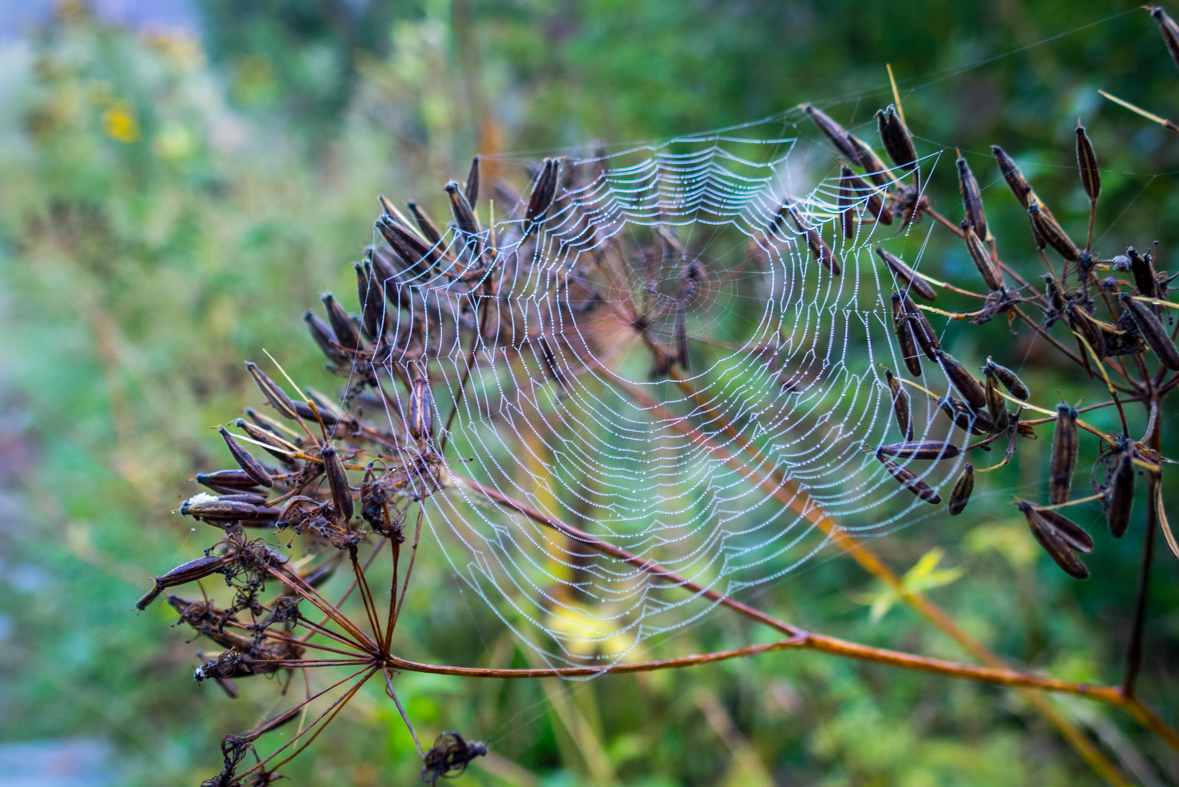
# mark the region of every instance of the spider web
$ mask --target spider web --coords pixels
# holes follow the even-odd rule
[[[803,138],[782,138],[781,122],[562,159],[555,201],[538,223],[524,221],[527,195],[493,194],[496,221],[476,235],[448,229],[445,254],[434,267],[387,282],[402,307],[385,312],[391,334],[421,331],[425,352],[413,358],[396,351],[373,363],[380,379],[407,379],[427,368],[434,397],[435,451],[445,436],[450,480],[423,503],[425,523],[454,570],[547,665],[606,664],[645,657],[644,644],[706,615],[716,604],[699,587],[734,597],[779,579],[811,559],[830,539],[815,523],[825,517],[852,533],[893,529],[927,505],[899,484],[871,452],[877,445],[905,441],[894,419],[884,368],[905,377],[891,322],[891,293],[902,288],[871,249],[897,230],[865,222],[848,241],[839,226],[838,166],[829,150]],[[923,393],[910,388],[916,437],[966,442]],[[800,226],[782,216],[783,204],[789,204],[824,237],[841,266],[839,275],[816,259]],[[937,490],[957,471],[961,461],[899,463]],[[637,558],[629,561],[541,522],[562,522]],[[405,396],[388,413],[393,432],[407,432]],[[937,370],[923,385],[940,396],[950,388]],[[640,560],[657,564],[681,579],[643,569]],[[480,493],[465,477],[517,505]]]

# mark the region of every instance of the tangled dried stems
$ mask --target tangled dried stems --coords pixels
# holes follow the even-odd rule
[[[196,476],[209,491],[186,500],[179,512],[220,529],[225,537],[203,555],[160,576],[138,605],[141,610],[169,589],[220,574],[234,591],[229,606],[168,595],[182,622],[223,649],[195,670],[196,681],[213,680],[236,697],[236,680],[258,675],[292,676],[322,667],[348,674],[300,700],[248,732],[223,739],[223,769],[209,787],[266,784],[317,737],[368,680],[381,679],[417,743],[426,782],[457,775],[488,748],[447,732],[424,750],[396,694],[397,673],[418,672],[475,678],[587,677],[688,667],[783,650],[805,650],[1020,689],[1108,782],[1124,783],[1116,768],[1042,693],[1070,693],[1123,709],[1177,752],[1179,735],[1143,703],[1136,690],[1157,529],[1179,555],[1162,506],[1161,403],[1179,384],[1179,365],[1166,274],[1155,270],[1153,254],[1129,249],[1105,260],[1091,246],[1101,184],[1096,155],[1083,127],[1077,127],[1078,170],[1092,208],[1085,246],[1073,242],[1006,152],[993,148],[998,169],[1029,216],[1030,237],[1047,272],[1041,292],[999,255],[974,175],[964,158],[956,162],[965,221],[957,225],[935,210],[898,102],[876,114],[888,166],[869,147],[816,107],[803,106],[842,158],[838,231],[853,239],[862,224],[899,222],[902,229],[928,217],[961,238],[985,289],[937,281],[882,248],[877,251],[901,288],[893,296],[893,326],[909,374],[919,377],[926,362],[944,373],[957,396],[939,397],[913,381],[887,372],[897,423],[906,441],[877,448],[876,455],[897,483],[931,504],[941,496],[897,460],[939,461],[960,453],[950,441],[913,440],[910,397],[935,398],[955,427],[977,436],[968,453],[1004,444],[1006,456],[987,468],[967,464],[950,497],[951,515],[967,508],[976,477],[1009,463],[1021,440],[1051,424],[1052,446],[1048,503],[1018,502],[1033,535],[1064,572],[1083,580],[1092,539],[1064,515],[1072,504],[1101,501],[1114,538],[1125,534],[1135,497],[1143,497],[1147,512],[1138,592],[1121,685],[1087,685],[1011,669],[921,593],[907,590],[892,570],[789,479],[691,385],[684,310],[705,278],[701,270],[684,269],[672,348],[651,329],[648,304],[632,301],[633,288],[615,287],[616,302],[603,302],[593,282],[626,277],[626,267],[606,259],[597,273],[555,287],[549,295],[556,310],[600,310],[650,351],[652,377],[665,377],[699,408],[699,424],[666,411],[639,386],[615,379],[620,394],[666,422],[759,490],[813,525],[983,665],[957,663],[853,643],[800,628],[603,540],[464,475],[446,451],[451,426],[476,367],[496,362],[480,352],[494,338],[523,364],[523,346],[509,339],[512,304],[501,291],[545,235],[544,220],[574,183],[556,158],[538,167],[523,213],[499,239],[479,224],[479,159],[464,184],[447,183],[454,224],[442,230],[413,202],[409,219],[385,198],[375,227],[384,240],[356,265],[360,313],[351,316],[330,294],[323,297],[328,320],[306,313],[310,333],[335,370],[348,379],[342,406],[250,364],[246,366],[278,419],[250,410],[221,434],[238,468]],[[410,587],[425,511],[434,495],[457,488],[688,593],[696,594],[781,634],[774,642],[671,659],[593,666],[496,669],[420,663],[397,656],[394,636]],[[981,324],[1001,316],[1023,323],[1109,394],[1109,400],[1082,408],[1037,405],[1017,375],[992,360],[980,380],[940,347],[926,314]],[[795,234],[831,276],[840,276],[842,263],[802,204],[787,200],[764,234]],[[564,389],[576,372],[553,361],[558,346],[576,353],[567,334],[543,331],[530,337],[531,370]],[[1091,497],[1071,494],[1081,431],[1101,440]],[[434,367],[446,342],[465,348],[459,384],[449,391]],[[298,720],[298,731],[265,758],[253,751],[259,737]],[[912,295],[931,302],[943,293],[974,299],[980,308],[962,313],[913,302]],[[300,561],[250,531],[287,531],[303,544]],[[1123,430],[1107,434],[1079,416],[1105,407],[1117,410]],[[393,577],[383,593],[368,583],[372,561],[388,552]],[[431,272],[459,309],[449,309],[413,283]],[[345,593],[331,600],[318,590],[339,570],[352,573]],[[1151,9],[1173,54],[1179,57],[1179,36],[1165,11]],[[1136,404],[1146,408],[1146,433],[1131,436],[1124,408]],[[360,415],[365,410],[388,414],[388,426]],[[259,448],[281,465],[266,466],[251,454]],[[435,393],[452,404],[442,424]],[[680,243],[673,233],[660,229],[662,245]],[[355,593],[363,616],[344,610]],[[614,244],[612,254],[643,254]]]

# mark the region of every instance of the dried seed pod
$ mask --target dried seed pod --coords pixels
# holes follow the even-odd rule
[[[267,498],[261,494],[247,493],[238,493],[234,494],[221,495],[217,499],[221,501],[228,502],[246,503],[256,507],[263,507],[267,505]]]
[[[249,503],[221,498],[202,493],[186,500],[182,503],[179,509],[180,514],[198,519],[216,521],[235,521],[245,519],[255,519],[258,515],[258,507]]]
[[[384,304],[383,285],[374,278],[371,265],[367,264],[355,263],[354,265],[357,275],[359,301],[361,308],[364,330],[371,339],[376,340],[381,333]]]
[[[906,167],[917,163],[917,154],[912,135],[907,127],[900,117],[894,105],[889,105],[886,109],[877,111],[876,115],[878,130],[884,149],[892,161],[899,167]]]
[[[975,378],[966,369],[963,365],[947,353],[939,350],[934,360],[938,362],[950,383],[956,389],[963,400],[972,410],[979,413],[985,411],[988,405],[986,394]]]
[[[891,226],[893,219],[891,211],[881,198],[881,189],[868,184],[861,178],[853,173],[846,165],[841,165],[841,188],[848,188],[853,198],[860,199],[867,197],[866,211],[880,223]]]
[[[425,273],[441,259],[442,253],[440,248],[428,245],[417,235],[388,215],[382,215],[375,223],[375,227],[389,244],[393,251],[401,261],[404,268],[413,275],[420,275]]]
[[[247,407],[245,410],[246,415],[253,421],[255,425],[284,440],[287,440],[297,447],[302,445],[302,439],[296,436],[283,437],[285,430],[279,426],[278,422],[259,413],[252,408]]]
[[[940,342],[936,333],[922,311],[918,309],[907,293],[898,293],[904,313],[912,328],[913,336],[918,345],[930,360],[937,361],[937,353],[940,348]]]
[[[805,103],[803,108],[812,120],[829,139],[842,157],[852,161],[857,161],[857,152],[849,141],[850,133],[827,115],[809,103]]]
[[[910,471],[902,467],[892,460],[877,452],[875,456],[892,476],[906,489],[921,499],[932,504],[939,504],[942,500],[935,490]]]
[[[840,262],[831,249],[822,238],[819,232],[794,206],[788,202],[783,205],[782,211],[787,213],[800,232],[805,235],[809,248],[817,261],[829,270],[833,276],[841,276],[841,266]]]
[[[457,182],[452,180],[447,183],[444,187],[449,199],[455,224],[459,231],[471,236],[477,235],[480,231],[478,223],[471,204],[467,199]]]
[[[896,419],[901,433],[907,441],[912,441],[914,436],[909,398],[900,383],[890,371],[886,369],[885,373],[887,382],[891,393],[894,415]]]
[[[1179,26],[1161,7],[1148,5],[1151,16],[1155,19],[1167,48],[1175,64],[1179,68]]]
[[[219,572],[225,568],[230,562],[231,558],[224,555],[215,555],[202,557],[182,564],[163,575],[154,577],[155,587],[136,602],[136,608],[141,611],[147,608],[165,589],[198,580]]]
[[[348,420],[349,416],[337,405],[333,399],[311,387],[306,387],[304,391],[305,396],[313,401],[321,415],[325,414],[331,416],[333,422],[338,422]]]
[[[1055,219],[1046,211],[1042,209],[1039,201],[1032,201],[1028,208],[1029,217],[1037,238],[1038,246],[1050,245],[1067,261],[1074,262],[1078,260],[1080,251]]]
[[[1007,368],[997,364],[988,356],[987,365],[984,369],[985,374],[994,374],[1014,397],[1026,401],[1031,394],[1026,386],[1014,372]]]
[[[269,488],[273,486],[274,482],[267,470],[242,447],[233,436],[223,427],[219,427],[219,431],[229,450],[234,459],[248,476],[259,485]]]
[[[959,155],[956,161],[960,190],[967,222],[979,238],[985,240],[990,237],[985,217],[980,189],[977,180],[965,159]]]
[[[240,418],[234,421],[235,427],[245,431],[249,437],[262,444],[264,449],[279,460],[289,464],[294,464],[294,454],[299,452],[298,447],[267,429],[255,425]]]
[[[1005,401],[999,390],[999,382],[990,363],[985,369],[985,376],[986,380],[985,391],[987,401],[988,413],[997,430],[1001,432],[1006,432],[1010,421],[1010,414],[1006,407]]]
[[[250,374],[268,402],[280,415],[291,420],[298,420],[294,405],[290,399],[280,387],[276,384],[252,362],[246,361],[245,364]]]
[[[975,411],[951,396],[947,396],[938,401],[939,410],[945,413],[954,425],[975,435],[985,435],[996,431],[994,426],[984,411]]]
[[[1120,293],[1119,298],[1124,308],[1132,315],[1142,337],[1164,366],[1169,369],[1179,371],[1179,351],[1154,312],[1142,303],[1126,293]]]
[[[346,470],[335,446],[329,444],[324,446],[320,452],[320,457],[323,461],[325,473],[331,492],[336,513],[344,521],[350,520],[354,512],[354,505]]]
[[[1047,323],[1050,327],[1058,316],[1062,315],[1065,307],[1066,300],[1060,287],[1055,280],[1053,276],[1046,274],[1041,277],[1045,282],[1045,294],[1055,314],[1050,316]]]
[[[210,473],[198,474],[194,477],[197,483],[212,489],[230,489],[237,491],[254,489],[259,486],[256,480],[243,470],[222,470]]]
[[[418,440],[429,440],[433,435],[433,402],[429,382],[424,374],[420,374],[413,379],[410,400],[408,429],[412,437]]]
[[[841,170],[841,176],[837,200],[837,206],[840,212],[840,219],[845,238],[849,240],[854,239],[858,223],[858,218],[856,210],[856,201],[851,182],[852,172],[844,165]]]
[[[556,158],[546,158],[539,176],[532,190],[526,210],[524,222],[524,234],[521,242],[529,237],[544,217],[555,197],[560,159]]]
[[[1053,505],[1059,505],[1068,501],[1071,484],[1077,461],[1078,452],[1077,411],[1065,402],[1057,405],[1057,417],[1055,427],[1049,479],[1050,500]]]
[[[406,204],[410,212],[427,242],[434,246],[438,246],[442,241],[442,234],[434,222],[416,202],[411,201]]]
[[[961,474],[955,483],[948,504],[948,510],[951,516],[957,516],[965,510],[973,491],[975,482],[974,469],[970,463],[966,463]]]
[[[301,418],[308,420],[314,423],[322,422],[325,427],[330,427],[339,423],[342,419],[333,412],[318,406],[314,408],[302,400],[294,404],[295,408]]]
[[[1086,554],[1091,553],[1094,545],[1092,537],[1077,525],[1058,511],[1050,508],[1043,508],[1037,507],[1037,513],[1052,529],[1057,536],[1073,550]]]
[[[332,364],[342,368],[346,368],[350,365],[347,356],[339,349],[336,337],[329,325],[308,309],[303,316],[313,340]]]
[[[1120,456],[1109,485],[1107,519],[1111,535],[1115,538],[1121,538],[1127,530],[1132,510],[1136,472],[1131,453],[1128,449]]]
[[[935,460],[955,458],[960,454],[958,446],[950,442],[931,440],[922,440],[885,445],[876,449],[878,453],[902,459]]]
[[[480,185],[480,156],[475,156],[472,161],[468,174],[464,188],[464,195],[471,206],[477,205]]]
[[[1076,133],[1076,150],[1079,170],[1083,187],[1091,202],[1096,203],[1100,190],[1100,174],[1095,153],[1085,129],[1078,118]]]
[[[964,240],[970,257],[975,264],[988,288],[992,291],[998,291],[1004,288],[1003,278],[986,245],[972,227],[967,227],[964,232]]]
[[[935,300],[936,294],[930,284],[920,277],[914,270],[898,257],[878,246],[874,248],[877,254],[896,277],[909,291],[929,301]]]
[[[362,345],[359,331],[354,321],[329,292],[322,295],[321,299],[328,313],[330,325],[339,345],[347,350],[358,350]]]
[[[999,145],[994,145],[991,149],[1003,176],[1012,192],[1026,210],[1034,199],[1034,191],[1012,158]]]
[[[855,154],[852,159],[857,166],[864,170],[869,179],[879,187],[887,187],[890,182],[888,170],[886,166],[868,145],[848,132],[848,141]],[[891,224],[891,213],[887,220],[881,220],[886,224]],[[879,210],[872,210],[873,215],[880,215]]]
[[[1067,323],[1074,332],[1083,337],[1099,360],[1104,359],[1106,346],[1104,334],[1100,327],[1089,317],[1088,313],[1084,311],[1073,302],[1069,301],[1065,305],[1064,315]]]
[[[893,292],[892,301],[893,325],[903,360],[909,372],[915,376],[920,376],[922,372],[920,358],[907,315],[900,295]]]
[[[1127,247],[1127,256],[1130,263],[1130,267],[1139,295],[1150,298],[1158,297],[1157,286],[1157,281],[1153,264],[1153,259],[1149,253],[1141,255],[1132,247]]]
[[[1032,534],[1057,565],[1068,574],[1077,579],[1088,579],[1089,571],[1057,531],[1053,524],[1044,516],[1045,512],[1028,502],[1020,500],[1017,505],[1020,511],[1024,514]]]

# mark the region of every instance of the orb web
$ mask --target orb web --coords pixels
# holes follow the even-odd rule
[[[374,361],[374,376],[386,382],[427,374],[432,388],[436,451],[445,439],[448,480],[422,503],[425,527],[458,576],[548,665],[605,664],[643,657],[647,643],[707,614],[718,603],[704,591],[739,597],[800,567],[829,541],[831,527],[866,533],[895,527],[926,505],[903,487],[874,456],[874,447],[901,440],[883,370],[906,376],[892,328],[891,293],[902,288],[871,249],[897,231],[865,221],[849,241],[839,223],[837,165],[806,139],[714,134],[561,160],[555,199],[539,220],[526,220],[528,197],[497,188],[491,225],[473,233],[449,227],[433,261],[384,283],[394,291],[384,317],[393,336],[418,331],[424,351],[411,355],[395,350]],[[936,417],[936,402],[910,389],[916,435],[964,444],[967,436]],[[936,490],[957,470],[961,460],[899,463]],[[388,409],[391,430],[404,434],[407,405],[383,382],[395,406]],[[828,244],[839,270],[811,249],[807,226]],[[937,396],[949,392],[945,378],[939,373],[919,382]]]

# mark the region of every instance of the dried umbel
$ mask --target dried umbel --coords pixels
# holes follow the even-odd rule
[[[865,511],[891,524],[948,499],[947,515],[960,516],[989,472],[1014,460],[1025,440],[1052,433],[1045,502],[1016,502],[1046,556],[1073,579],[1090,574],[1080,557],[1097,546],[1065,509],[1102,504],[1114,538],[1159,527],[1174,544],[1162,505],[1161,403],[1179,383],[1179,352],[1160,315],[1168,307],[1167,276],[1147,253],[1108,259],[1090,243],[1080,250],[1003,149],[993,148],[999,171],[1032,222],[1033,237],[994,237],[976,175],[960,158],[957,194],[931,195],[918,180],[916,148],[897,104],[877,112],[877,129],[894,170],[830,116],[807,104],[803,110],[833,147],[838,203],[780,193],[781,173],[754,161],[719,187],[711,181],[719,156],[685,173],[677,153],[618,168],[608,154],[534,162],[527,194],[481,176],[479,163],[434,194],[449,207],[450,223],[437,224],[420,205],[380,199],[375,242],[353,266],[358,300],[326,294],[305,325],[340,386],[323,395],[291,380],[279,366],[246,366],[267,406],[218,430],[234,467],[195,475],[202,488],[176,509],[212,541],[206,553],[154,578],[137,606],[144,609],[167,590],[198,582],[217,598],[169,596],[181,623],[220,650],[202,654],[193,678],[214,681],[229,695],[267,675],[293,687],[253,730],[223,740],[223,770],[210,785],[265,784],[366,685],[380,686],[414,731],[397,695],[399,674],[417,671],[481,678],[596,677],[611,672],[674,668],[780,649],[806,649],[1012,685],[1071,690],[1130,708],[1134,691],[1076,686],[1034,675],[955,664],[838,641],[774,618],[726,595],[713,569],[676,573],[659,551],[630,552],[635,535],[655,532],[657,515],[573,526],[558,515],[571,501],[554,480],[574,478],[569,495],[609,512],[665,500],[648,478],[681,478],[687,455],[714,474],[736,472],[731,485],[760,516],[772,504],[794,518],[780,532],[752,531],[763,546],[801,523],[821,541],[838,544],[901,592],[898,580],[840,518]],[[519,589],[521,638],[551,662],[525,670],[423,664],[400,656],[406,629],[399,625],[425,529],[462,554],[455,572],[494,604],[489,587]],[[637,664],[612,661],[608,653],[634,647],[657,607],[656,594],[683,593],[775,629],[779,642]],[[1038,374],[1019,379],[1025,350],[996,345],[985,366],[946,324],[979,325],[1001,315],[1089,383],[1083,406],[1059,405]],[[929,218],[967,249],[980,275],[943,283],[904,260],[882,227],[897,216],[903,229]],[[426,782],[459,775],[488,750],[451,731],[420,752]],[[1101,185],[1095,149],[1083,128],[1076,139],[1081,189],[1094,206]],[[732,231],[734,258],[721,257],[683,227],[697,220]],[[708,521],[692,523],[731,558],[743,549],[741,535]],[[1097,443],[1093,496],[1075,499],[1072,480]],[[548,622],[558,614],[581,615],[604,634],[588,639]],[[870,333],[872,352],[853,370],[858,324]],[[727,319],[747,313],[756,329],[733,340]],[[963,208],[964,226],[937,213],[933,197]],[[1120,430],[1106,433],[1089,411],[1117,412]],[[804,446],[798,455],[772,453],[781,434]],[[643,607],[594,606],[587,588],[622,605],[641,598]],[[1059,270],[1035,250],[1050,247],[1069,263]],[[809,404],[839,400],[865,408],[857,413]],[[740,202],[741,190],[761,177],[758,200]],[[371,566],[379,559],[389,585],[375,588]],[[1140,439],[1131,438],[1138,405],[1146,405]],[[1044,292],[1028,285],[1043,265],[1048,271]],[[577,577],[552,576],[551,565],[569,566]],[[601,641],[615,637],[623,647],[607,652]],[[822,463],[798,456],[818,450]]]

